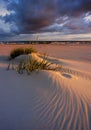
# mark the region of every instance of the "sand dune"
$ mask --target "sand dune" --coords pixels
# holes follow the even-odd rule
[[[30,76],[26,74],[21,75],[16,72],[17,71],[12,70],[8,71],[6,69],[7,64],[8,66],[8,61],[5,59],[1,58],[0,61],[0,129],[5,130],[9,129],[10,130],[24,130],[28,129],[33,130],[91,130],[91,80],[89,77],[91,73],[90,69],[90,63],[74,61],[70,60],[63,60],[58,58],[48,57],[48,60],[54,62],[52,63],[57,63],[62,64],[64,70],[59,72],[47,71],[33,72]],[[69,71],[64,68],[70,68],[70,71]]]

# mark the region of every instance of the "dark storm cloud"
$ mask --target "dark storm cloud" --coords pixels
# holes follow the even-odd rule
[[[51,32],[56,31],[60,32],[63,30],[71,30],[69,31],[73,33],[75,29],[77,33],[79,30],[86,29],[82,26],[86,26],[83,21],[82,23],[80,17],[81,16],[86,13],[91,11],[91,0],[0,0],[5,2],[7,6],[7,10],[13,13],[7,14],[1,18],[0,19],[1,19],[10,25],[11,29],[10,28],[11,32],[9,32],[9,35],[13,33],[14,34],[25,34],[41,32]],[[71,22],[69,22],[63,26],[59,26],[60,23],[65,23],[66,20],[63,20],[64,16],[68,16]],[[56,20],[61,17],[63,17],[57,21]],[[78,20],[74,20],[75,17]],[[7,34],[7,33],[5,34],[6,36]],[[56,24],[57,22],[57,26]],[[3,35],[4,36],[4,32]],[[54,25],[56,26],[53,26]],[[50,28],[47,28],[48,27]]]
[[[0,28],[0,41],[9,40],[10,40],[11,37],[15,35],[15,34],[8,33],[4,31],[4,30]]]
[[[9,22],[10,23],[15,22],[16,26],[18,26],[18,30],[21,34],[21,32],[26,33],[27,33],[39,30],[39,29],[49,25],[53,22],[54,22],[55,16],[56,18],[56,13],[55,0],[42,0],[44,1],[40,0],[19,0],[19,2],[18,3],[14,2],[10,3],[8,6],[8,10],[16,12],[10,15],[5,16],[4,18],[5,22]]]
[[[66,1],[62,0],[58,0],[57,5],[59,14],[64,15],[64,14],[75,17],[77,14],[77,16],[82,14],[83,13],[90,11],[91,11],[91,0],[64,0]]]

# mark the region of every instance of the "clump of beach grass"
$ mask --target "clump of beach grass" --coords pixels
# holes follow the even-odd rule
[[[47,57],[44,53],[44,57],[43,55],[42,59],[36,54],[34,53],[38,52],[33,48],[17,48],[13,50],[12,50],[10,54],[10,58],[11,60],[7,68],[8,71],[10,68],[15,70],[20,74],[25,73],[23,72],[27,72],[27,74],[29,74],[34,71],[45,70],[51,70],[56,71],[60,69],[62,67],[59,65],[54,65],[53,63],[49,62],[48,63]],[[27,57],[26,59],[22,59],[17,63],[19,64],[14,64],[14,58],[18,57],[19,56],[21,55],[26,55]]]
[[[18,56],[25,54],[37,53],[35,52],[37,52],[36,49],[35,49],[32,47],[28,48],[17,48],[11,51],[9,58],[9,60],[11,60],[17,57]]]
[[[35,53],[38,51],[34,48],[33,47],[29,48],[25,48],[24,50],[24,54],[28,54]]]
[[[54,63],[51,63],[45,60],[45,58],[43,58],[43,60],[39,62],[36,60],[32,60],[30,59],[32,58],[28,57],[27,61],[21,60],[16,68],[17,72],[20,74],[24,73],[22,72],[27,72],[27,74],[31,74],[31,72],[36,71],[36,72],[40,70],[51,70],[56,71],[62,66],[56,65],[56,67],[52,67],[52,64]]]

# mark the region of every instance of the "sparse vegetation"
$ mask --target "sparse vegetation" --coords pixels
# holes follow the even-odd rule
[[[20,55],[27,54],[35,52],[37,52],[34,48],[30,47],[32,48],[18,48],[11,51],[9,59],[11,60]]]
[[[13,59],[18,56],[21,55],[26,54],[30,54],[35,52],[37,51],[33,48],[24,48],[26,49],[22,48],[16,48],[18,49],[14,49],[10,54],[10,56],[11,62],[10,60],[11,64],[10,62],[7,68],[8,71],[11,67],[11,69],[14,69],[20,74],[24,73],[22,72],[27,72],[27,74],[29,74],[34,71],[45,70],[52,70],[56,71],[60,69],[62,67],[58,65],[54,65],[53,63],[47,61],[47,57],[45,54],[42,58],[44,59],[42,60],[40,60],[40,61],[36,59],[32,59],[30,55],[27,55],[27,60],[23,60],[25,59],[19,61],[18,65],[13,63],[13,60],[11,59]]]
[[[29,56],[26,62],[23,60],[21,60],[16,69],[18,73],[22,74],[25,70],[27,73],[28,74],[29,74],[34,71],[45,70],[54,70],[54,71],[58,70],[61,66],[57,66],[52,68],[51,65],[54,63],[50,63],[44,59],[40,62],[39,62],[36,60],[31,60]]]
[[[32,48],[25,48],[24,50],[24,54],[36,53],[37,52],[35,48],[31,47]]]

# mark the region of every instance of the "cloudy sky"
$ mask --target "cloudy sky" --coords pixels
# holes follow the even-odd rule
[[[91,40],[91,0],[0,0],[0,41],[5,40],[7,41],[12,40],[38,40],[68,40],[66,41],[73,40],[71,41],[80,40]]]

